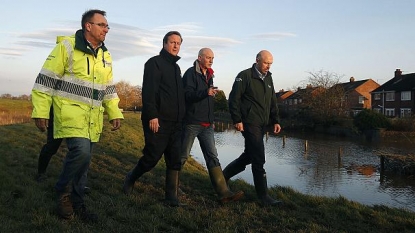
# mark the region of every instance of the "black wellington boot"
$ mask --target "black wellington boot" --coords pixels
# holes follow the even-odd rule
[[[136,165],[133,170],[132,170],[128,173],[127,174],[124,181],[123,187],[122,189],[125,195],[130,195],[132,192],[134,187],[135,181],[145,173],[145,172]]]
[[[268,190],[267,184],[267,180],[265,172],[264,174],[253,174],[255,188],[256,192],[261,204],[264,206],[278,206],[282,204],[282,201],[271,198],[267,193],[267,188]]]
[[[244,196],[244,192],[243,191],[239,191],[235,193],[231,191],[230,190],[225,180],[222,170],[220,166],[219,166],[208,169],[209,173],[209,174],[212,185],[218,195],[220,204],[221,203],[225,203],[233,201],[236,201],[240,199]]]
[[[165,197],[164,204],[168,206],[177,207],[185,206],[185,204],[179,202],[178,195],[179,175],[179,171],[175,170],[167,169],[166,171],[165,192]]]
[[[226,182],[227,184],[229,180],[229,179],[236,175],[245,170],[246,166],[239,163],[238,159],[236,159],[226,166],[224,170],[223,168],[223,175]]]

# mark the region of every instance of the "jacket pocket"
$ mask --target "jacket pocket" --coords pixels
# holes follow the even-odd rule
[[[87,121],[86,116],[87,118],[87,110],[86,106],[84,106],[74,103],[63,103],[61,109],[61,123],[63,127],[82,129],[83,128],[88,127]]]

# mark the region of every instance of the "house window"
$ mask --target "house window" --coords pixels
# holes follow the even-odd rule
[[[288,100],[289,105],[292,105],[292,100],[290,100],[292,99]]]
[[[374,100],[380,100],[380,95],[381,97],[380,93],[376,93],[375,95],[374,93]]]
[[[298,104],[297,103],[297,99],[294,99],[294,105]]]
[[[364,104],[364,96],[359,96],[359,104]]]
[[[381,110],[381,108],[374,108],[373,110],[378,113],[382,113]]]
[[[407,100],[411,100],[411,91],[404,91],[402,92],[401,93],[401,100],[403,101]]]
[[[394,101],[395,93],[391,92],[387,92],[389,93],[386,93],[386,101]]]
[[[395,109],[393,108],[386,108],[385,111],[385,115],[387,116],[394,117],[395,115]]]
[[[298,103],[302,103],[302,99],[298,99]]]
[[[411,109],[409,108],[401,108],[400,110],[400,114],[401,118],[406,117],[410,117],[411,115]]]

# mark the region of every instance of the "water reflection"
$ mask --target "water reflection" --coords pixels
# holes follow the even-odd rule
[[[279,185],[284,186],[289,186],[298,191],[305,194],[334,197],[341,195],[350,200],[369,205],[386,205],[392,207],[405,208],[415,212],[415,202],[413,201],[415,193],[415,179],[389,174],[380,174],[380,160],[375,152],[380,150],[395,151],[405,149],[405,146],[389,143],[384,145],[380,144],[358,143],[344,139],[318,135],[287,135],[286,139],[280,136],[271,136],[265,141],[266,161],[265,168],[267,172],[269,186]],[[220,160],[223,168],[242,153],[244,146],[244,141],[241,134],[233,130],[215,133],[215,138]],[[192,154],[197,161],[205,165],[197,140],[192,149]],[[253,185],[252,174],[249,166],[246,170],[235,177],[243,179]],[[305,140],[307,140],[307,151],[305,152],[306,147]]]

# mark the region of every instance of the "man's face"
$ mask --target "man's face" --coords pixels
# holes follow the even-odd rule
[[[211,68],[213,63],[214,55],[212,51],[213,50],[208,49],[206,50],[205,50],[201,56],[198,56],[198,58],[199,64],[202,69],[206,69]]]
[[[89,39],[95,41],[90,41],[92,42],[99,43],[104,42],[106,35],[109,31],[109,27],[106,19],[103,15],[99,14],[96,13],[89,22],[86,23],[86,29]]]
[[[262,74],[266,74],[270,69],[273,62],[273,58],[271,54],[267,53],[264,54],[260,57],[262,58],[257,59],[257,67],[258,71],[262,73]]]
[[[171,54],[175,56],[177,56],[180,50],[181,42],[182,41],[180,36],[173,34],[168,37],[167,41],[163,46],[164,49]]]

